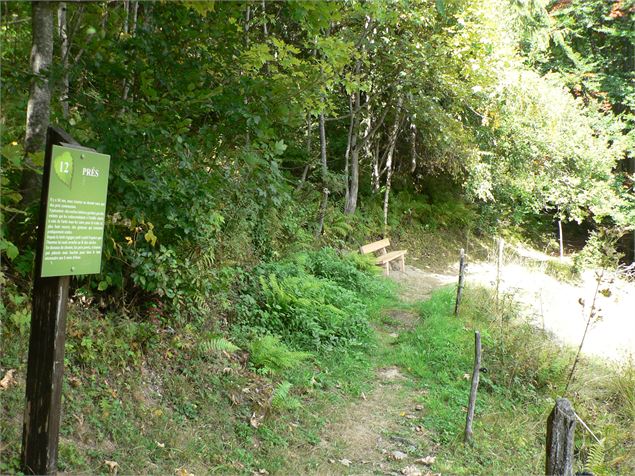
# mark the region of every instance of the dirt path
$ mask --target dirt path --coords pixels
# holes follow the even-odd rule
[[[310,454],[296,454],[290,464],[298,473],[320,475],[364,475],[375,474],[386,475],[429,476],[430,455],[434,453],[434,448],[425,431],[417,422],[421,419],[424,409],[420,402],[423,398],[423,393],[407,385],[407,379],[397,367],[384,367],[376,370],[376,384],[372,391],[349,404],[336,414],[329,415],[330,422],[321,431],[319,444],[313,447]],[[397,309],[386,311],[386,319],[375,328],[383,345],[390,345],[401,333],[413,327],[420,318],[414,312]]]
[[[573,284],[559,281],[541,270],[540,263],[550,258],[535,252],[533,258],[539,265],[531,266],[517,262],[507,263],[501,270],[501,292],[522,305],[524,314],[537,327],[551,331],[561,342],[575,346],[579,345],[586,326],[586,318],[592,304],[597,285],[596,274],[592,271],[587,271],[582,275],[579,283]],[[600,289],[608,289],[610,293],[598,294],[596,302],[600,317],[590,327],[583,346],[583,353],[617,361],[621,361],[635,356],[635,284],[606,274]],[[457,269],[449,269],[440,273],[430,272],[406,265],[406,272],[392,271],[391,276],[401,284],[404,299],[411,302],[424,299],[437,287],[455,283],[457,279]],[[466,281],[467,285],[475,284],[494,287],[496,279],[496,265],[488,262],[478,262],[469,264]]]
[[[373,474],[390,475],[431,476],[430,468],[436,449],[425,429],[418,424],[426,409],[421,405],[424,395],[409,384],[405,375],[396,366],[376,369],[376,384],[372,391],[349,403],[336,414],[328,415],[329,422],[320,433],[320,442],[311,449],[310,454],[300,452],[292,455],[289,467],[299,474],[336,475],[366,475]],[[577,346],[585,325],[578,299],[591,303],[596,283],[592,274],[584,275],[580,285],[563,283],[537,269],[517,264],[507,264],[502,271],[501,290],[525,306],[525,312],[536,326],[550,330],[564,342]],[[612,295],[598,299],[598,306],[602,308],[603,319],[591,326],[583,352],[609,358],[624,358],[626,349],[635,352],[635,285],[618,280],[611,285]],[[405,273],[391,271],[391,277],[400,284],[399,289],[402,300],[411,303],[427,299],[436,288],[456,283],[456,269],[439,272],[426,271],[407,265]],[[375,328],[383,345],[388,346],[404,332],[414,327],[420,318],[411,311],[395,309],[386,311],[384,321]],[[469,265],[467,283],[492,286],[496,276],[495,264],[482,262]]]

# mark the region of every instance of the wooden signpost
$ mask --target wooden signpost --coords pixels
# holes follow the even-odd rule
[[[110,157],[82,147],[63,130],[49,125],[47,133],[40,211],[37,233],[37,242],[32,300],[31,331],[29,345],[21,459],[23,473],[28,474],[55,474],[57,470],[57,451],[58,447],[68,288],[71,275],[100,273],[109,165]]]

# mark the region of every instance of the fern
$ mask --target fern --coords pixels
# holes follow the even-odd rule
[[[297,409],[301,407],[301,403],[299,399],[290,395],[292,384],[286,381],[284,381],[275,388],[277,389],[274,390],[271,402],[272,407],[277,409],[284,410],[292,410]]]
[[[240,348],[228,340],[222,337],[215,337],[205,341],[201,342],[199,345],[199,350],[206,354],[210,353],[223,351],[230,352],[234,352],[241,349]]]
[[[590,446],[586,460],[585,469],[586,470],[597,476],[602,476],[608,474],[608,469],[606,465],[605,458],[604,437],[599,443],[593,444]]]
[[[301,362],[311,356],[312,354],[306,352],[290,351],[276,336],[266,335],[254,341],[251,346],[250,362],[264,373],[274,374],[283,370],[295,367]]]

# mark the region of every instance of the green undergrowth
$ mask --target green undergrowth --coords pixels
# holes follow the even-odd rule
[[[159,319],[156,315],[128,317],[118,314],[100,314],[95,307],[76,302],[70,308],[68,319],[59,457],[59,470],[69,473],[109,474],[108,461],[117,463],[119,474],[173,474],[180,469],[195,474],[251,474],[262,469],[274,473],[284,466],[284,448],[315,444],[330,409],[371,388],[373,369],[369,355],[378,346],[370,326],[386,303],[394,301],[393,286],[379,275],[369,259],[324,248],[249,269],[227,269],[229,287],[225,290],[224,325],[219,317],[182,323]],[[25,303],[7,303],[2,320],[3,348],[0,363],[2,374],[14,368],[14,380],[2,394],[0,473],[18,472],[29,325],[20,316],[29,314]]]
[[[453,316],[454,289],[446,288],[435,293],[430,300],[417,306],[422,320],[415,329],[401,335],[396,346],[385,353],[386,362],[407,369],[414,378],[411,383],[425,395],[422,399],[425,409],[422,425],[431,431],[440,448],[435,470],[445,474],[541,474],[544,470],[546,420],[556,397],[563,396],[567,377],[574,357],[572,349],[562,348],[548,335],[528,325],[514,320],[516,309],[510,308],[496,314],[489,290],[467,288],[459,319]],[[592,470],[594,474],[631,474],[635,469],[635,442],[633,436],[633,400],[635,389],[632,364],[619,368],[612,368],[601,362],[584,360],[576,372],[577,378],[565,396],[570,399],[576,411],[593,430],[602,443],[598,444],[579,424],[576,433],[576,463],[579,469]],[[474,330],[481,332],[483,349],[481,379],[477,399],[473,446],[462,443],[474,356]]]

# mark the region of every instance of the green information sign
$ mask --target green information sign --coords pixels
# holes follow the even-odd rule
[[[47,204],[41,277],[92,274],[100,273],[110,156],[78,148],[54,145],[52,149],[51,166]]]

